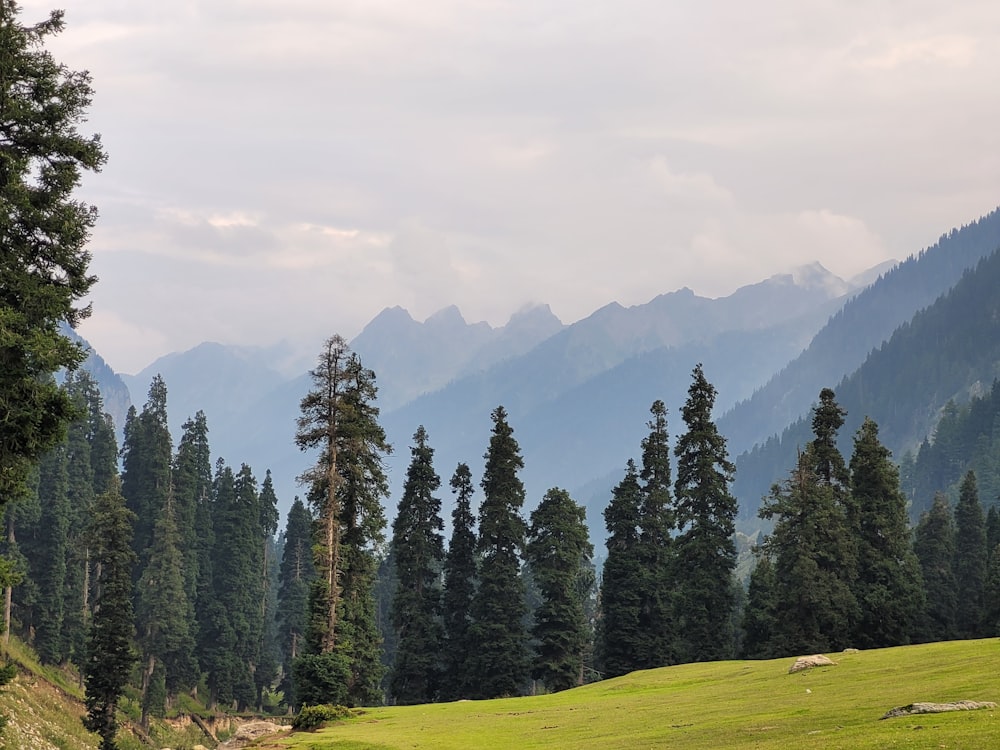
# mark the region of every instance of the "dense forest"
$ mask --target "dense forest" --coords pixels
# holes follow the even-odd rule
[[[379,425],[375,376],[336,335],[325,343],[298,421],[297,443],[317,459],[281,526],[270,474],[211,458],[208,424],[200,411],[188,420],[176,448],[167,429],[167,385],[155,377],[143,408],[129,411],[120,451],[98,390],[87,371],[71,372],[60,387],[77,412],[64,441],[43,455],[17,498],[6,506],[6,553],[21,578],[8,594],[8,628],[33,646],[44,663],[84,666],[102,630],[124,633],[131,658],[117,665],[123,689],[137,697],[145,722],[194,697],[213,709],[285,713],[307,705],[413,703],[553,691],[643,668],[744,656],[752,658],[998,634],[1000,621],[1000,517],[995,505],[983,511],[976,471],[996,481],[997,387],[967,407],[950,409],[935,435],[907,465],[909,475],[945,491],[957,479],[954,503],[942,491],[911,530],[906,486],[870,418],[857,430],[849,459],[837,447],[846,414],[829,388],[822,391],[811,418],[812,438],[760,508],[773,530],[760,539],[750,580],[736,580],[734,466],[711,416],[716,392],[699,365],[694,370],[676,441],[669,436],[666,404],[655,401],[636,460],[629,460],[605,510],[608,556],[597,572],[583,510],[563,489],[552,487],[525,518],[521,454],[503,406],[494,409],[478,486],[468,462],[456,465],[448,483],[455,502],[446,544],[439,476],[429,434],[416,427],[405,484],[389,529],[383,457],[391,450]],[[113,570],[125,569],[124,597],[111,613],[104,605]],[[109,551],[116,519],[125,545]],[[932,479],[932,466],[950,470]]]

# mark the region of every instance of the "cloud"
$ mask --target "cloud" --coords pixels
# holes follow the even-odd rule
[[[101,175],[87,175],[80,196],[101,208],[92,246],[101,283],[94,290],[95,311],[114,315],[171,349],[210,339],[238,342],[327,335],[331,328],[352,336],[384,306],[402,304],[419,318],[455,302],[469,319],[501,324],[527,301],[544,301],[569,322],[612,300],[633,305],[684,285],[713,296],[816,259],[842,276],[920,250],[954,225],[970,221],[1000,203],[1000,101],[988,95],[1000,78],[1000,50],[991,31],[1000,25],[1000,7],[985,2],[870,4],[737,3],[667,4],[650,0],[538,0],[534,3],[376,0],[328,3],[317,0],[187,0],[177,3],[122,3],[115,0],[69,0],[66,32],[51,43],[58,61],[92,71],[96,93],[87,128],[101,132],[111,158]],[[39,0],[26,0],[24,18],[41,18],[50,7]],[[107,347],[128,348],[108,335]]]

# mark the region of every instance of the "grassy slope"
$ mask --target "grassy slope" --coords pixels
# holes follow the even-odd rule
[[[737,661],[682,666],[640,672],[554,695],[421,706],[368,709],[363,715],[314,733],[300,733],[275,746],[306,750],[499,749],[564,748],[593,750],[669,747],[673,750],[743,748],[786,750],[793,748],[971,748],[1000,747],[1000,710],[984,710],[878,720],[891,707],[922,701],[949,702],[965,699],[1000,702],[1000,641],[993,639],[913,646],[831,656],[839,665],[790,675],[786,673],[793,660]]]

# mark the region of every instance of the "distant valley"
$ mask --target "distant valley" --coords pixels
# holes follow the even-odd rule
[[[350,344],[377,376],[382,423],[395,450],[388,460],[393,493],[388,502],[391,517],[409,458],[410,439],[419,424],[427,429],[444,489],[458,461],[467,461],[477,482],[489,435],[489,412],[503,403],[522,450],[529,510],[551,486],[562,486],[587,507],[592,537],[603,539],[602,510],[629,457],[637,456],[652,400],[664,399],[675,432],[693,366],[699,362],[719,393],[715,415],[739,467],[736,486],[744,529],[752,531],[760,498],[794,461],[794,438],[776,443],[774,437],[806,415],[821,386],[835,386],[863,366],[867,357],[1000,245],[1000,214],[993,212],[892,268],[881,266],[853,280],[841,280],[816,263],[742,288],[725,298],[707,299],[684,289],[660,295],[647,303],[627,308],[613,302],[572,325],[565,325],[544,305],[519,311],[501,328],[465,321],[457,307],[446,308],[420,323],[399,307],[383,310]],[[176,441],[182,423],[200,409],[207,415],[212,453],[237,466],[244,461],[260,476],[271,468],[283,515],[300,489],[294,480],[313,460],[296,449],[293,440],[299,401],[310,385],[307,373],[291,376],[277,364],[288,356],[280,347],[237,347],[206,342],[190,350],[165,356],[133,376],[117,376],[97,355],[88,360],[117,422],[130,401],[140,407],[152,377],[159,372],[167,384],[170,425]],[[905,434],[891,433],[887,444],[898,453],[925,438],[940,398],[968,398],[968,385],[934,396],[926,407],[930,416]],[[771,438],[767,462],[747,452]],[[862,401],[848,410],[877,416],[878,409]],[[446,488],[440,492],[447,510],[451,500]]]

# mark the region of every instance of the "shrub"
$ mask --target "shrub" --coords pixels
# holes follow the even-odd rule
[[[303,731],[313,730],[326,722],[345,718],[351,715],[351,710],[344,706],[329,704],[305,706],[296,717],[292,725],[294,730]]]

